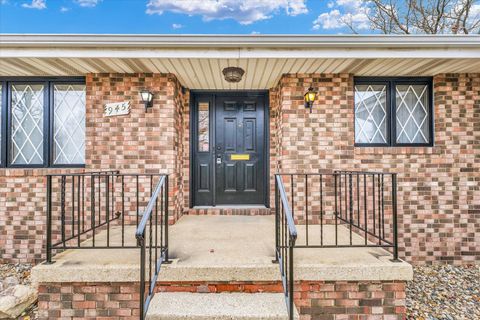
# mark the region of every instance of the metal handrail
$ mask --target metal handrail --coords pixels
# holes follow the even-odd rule
[[[140,249],[140,267],[141,271],[140,300],[141,319],[145,318],[147,309],[153,295],[161,264],[168,263],[168,175],[158,174],[120,174],[118,170],[62,174],[46,174],[47,186],[47,192],[46,196],[47,210],[46,214],[47,222],[46,253],[47,263],[52,263],[52,252],[56,250],[77,249]],[[137,244],[128,244],[126,233],[128,224],[132,222],[128,216],[129,210],[136,212],[135,233]],[[121,241],[115,241],[111,236],[111,230],[114,220],[121,231]],[[106,241],[96,241],[98,231],[106,231]],[[145,299],[147,263],[150,283],[147,295]],[[143,213],[139,213],[145,201],[148,196],[148,202]],[[158,176],[159,180],[153,190],[153,184]],[[53,239],[57,233],[59,240]],[[126,202],[132,204],[126,206]],[[147,259],[147,249],[149,254]]]
[[[157,199],[162,187],[165,182],[166,177],[162,176],[155,189],[151,196],[146,208],[142,214],[142,218],[136,230],[135,237],[136,235],[137,240],[139,239],[143,239],[145,234],[145,230],[149,219],[151,215]]]
[[[297,237],[297,231],[291,209],[288,200],[281,176],[276,174],[275,181],[275,203],[276,217],[275,221],[276,225],[276,260],[279,264],[286,305],[289,319],[293,319],[294,315],[294,266],[293,250]]]
[[[312,173],[292,173],[275,175],[275,262],[279,263],[282,281],[289,319],[293,319],[294,304],[293,300],[294,282],[294,249],[373,247],[390,248],[393,252],[393,261],[398,261],[397,173],[388,173],[361,171],[343,171],[337,170],[332,172]],[[317,221],[320,232],[320,239],[309,237],[309,228],[313,227],[309,221]],[[324,242],[324,225],[330,225],[334,233],[332,237],[333,243]],[[339,235],[341,224],[348,228],[349,238],[346,243],[339,240]],[[320,204],[319,211],[313,212],[314,217],[310,216],[313,210],[309,202],[309,195],[314,190],[316,205]],[[305,239],[298,243],[297,238],[297,227],[301,230],[305,227]],[[284,175],[290,184],[289,194],[285,191]],[[296,196],[296,190],[299,186],[305,193],[300,197]],[[304,221],[302,225],[295,225],[295,217]],[[386,223],[387,213],[391,214],[391,224]],[[391,187],[391,195],[385,192]],[[364,241],[353,241],[355,237]],[[355,233],[363,238],[358,238]],[[330,211],[331,215],[326,215]]]
[[[168,252],[168,176],[166,175],[159,180],[143,213],[142,218],[136,230],[135,234],[140,251],[140,320],[145,319],[151,301],[155,293],[155,288],[162,263],[169,263]],[[146,286],[147,258],[147,249],[146,232],[149,225],[149,243],[148,247],[149,251],[148,270],[149,268],[149,284],[147,294],[145,297]],[[161,203],[160,214],[160,246],[158,243],[158,197],[164,195]],[[152,266],[152,256],[154,260],[154,266]],[[160,254],[157,253],[160,248]],[[155,243],[152,242],[155,238]],[[154,251],[152,255],[152,248]]]
[[[294,237],[296,240],[297,236],[297,230],[294,221],[292,213],[292,211],[288,202],[287,196],[286,193],[281,176],[277,175],[276,177],[279,189],[279,193],[282,203],[283,207],[285,211],[285,215],[287,220],[287,225],[289,229],[290,236]]]

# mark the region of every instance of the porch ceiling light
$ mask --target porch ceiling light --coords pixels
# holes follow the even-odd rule
[[[227,82],[236,83],[241,81],[243,76],[245,72],[242,68],[236,67],[226,67],[228,68],[224,68],[222,72]]]
[[[317,94],[311,86],[305,94],[304,93],[305,108],[309,108],[310,109],[310,113],[312,113],[312,107],[314,102],[316,98],[316,94]]]
[[[153,95],[150,91],[146,90],[142,90],[140,93],[140,94],[142,101],[145,105],[145,111],[146,111],[153,106]]]

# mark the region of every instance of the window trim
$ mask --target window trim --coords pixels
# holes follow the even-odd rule
[[[0,77],[0,82],[2,85],[2,89],[0,93],[2,101],[1,120],[0,129],[2,133],[0,144],[0,157],[1,159],[0,168],[23,169],[50,168],[84,168],[86,164],[54,164],[54,148],[53,144],[54,122],[54,84],[77,84],[86,85],[85,77]],[[11,126],[12,122],[11,115],[11,102],[12,98],[11,89],[12,84],[44,84],[43,144],[43,164],[13,164],[12,160],[9,156],[9,149],[11,146]]]
[[[353,100],[354,126],[354,147],[434,147],[434,112],[433,81],[433,77],[354,77],[354,95],[355,93],[355,85],[380,84],[386,84],[387,120],[387,143],[356,143],[356,113],[355,96]],[[429,95],[428,104],[428,109],[429,113],[428,117],[429,127],[429,142],[425,143],[397,143],[396,138],[396,84],[420,84],[427,85],[427,90]]]

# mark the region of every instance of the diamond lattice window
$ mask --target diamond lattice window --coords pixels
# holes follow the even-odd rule
[[[85,85],[63,84],[54,84],[54,134],[53,138],[54,148],[54,164],[83,164],[85,152]]]
[[[15,84],[11,86],[11,131],[11,163],[17,165],[34,165],[43,163],[43,151],[44,125],[43,121],[44,117],[44,85],[38,84]]]
[[[84,78],[67,78],[60,80],[47,78],[43,79],[16,78],[11,80],[3,78],[0,82],[0,113],[4,116],[0,118],[0,167],[22,167],[83,166],[85,157],[85,113],[86,95]]]
[[[387,144],[387,112],[386,89],[386,85],[357,85],[355,88],[355,143],[364,143]]]
[[[429,118],[428,95],[428,86],[424,85],[396,85],[396,142],[399,143],[415,144],[422,143],[428,143],[430,138],[429,135]]]
[[[362,146],[429,146],[433,145],[432,129],[433,125],[431,94],[432,78],[359,78],[355,79],[354,93],[355,105],[355,144]]]

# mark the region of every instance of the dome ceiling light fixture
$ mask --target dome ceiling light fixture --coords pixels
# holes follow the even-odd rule
[[[226,81],[232,83],[237,83],[241,81],[243,76],[245,72],[242,68],[236,67],[226,67],[228,68],[224,68],[222,72]]]

